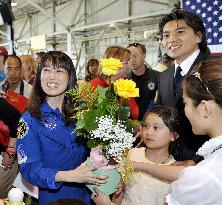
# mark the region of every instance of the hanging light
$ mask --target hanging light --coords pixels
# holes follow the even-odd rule
[[[17,6],[17,2],[11,2],[11,6],[13,7]]]

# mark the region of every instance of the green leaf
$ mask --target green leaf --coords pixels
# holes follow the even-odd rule
[[[89,139],[87,142],[87,147],[92,148],[96,147],[96,145],[97,147],[99,143],[96,141],[92,139]]]
[[[125,120],[129,119],[130,115],[130,108],[128,107],[120,107],[119,110],[119,114],[118,112],[119,116],[119,119],[122,121],[127,121]]]
[[[95,130],[98,126],[96,121],[96,117],[98,117],[98,114],[94,111],[86,111],[88,112],[84,112],[79,118],[76,125],[76,129],[84,129],[88,131],[90,131]]]
[[[108,88],[103,88],[99,86],[97,88],[98,97],[97,100],[98,103],[101,103],[106,97],[106,93]]]

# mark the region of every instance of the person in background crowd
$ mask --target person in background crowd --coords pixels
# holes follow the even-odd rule
[[[0,82],[0,91],[7,93],[8,90],[10,90],[14,91],[19,94],[26,97],[27,98],[29,98],[32,88],[32,85],[28,84],[26,81],[22,80],[22,65],[21,61],[19,57],[15,55],[9,55],[6,60],[5,63],[5,65],[6,79]]]
[[[42,57],[44,56],[45,52],[37,52],[36,55],[36,63],[38,68],[41,62]]]
[[[128,49],[130,50],[131,54],[130,60],[131,64],[131,68],[132,70],[129,76],[129,78],[133,80],[136,84],[136,87],[139,88],[139,97],[136,98],[136,101],[139,108],[139,120],[142,120],[144,115],[148,108],[152,100],[153,101],[154,101],[158,87],[158,72],[153,70],[152,69],[147,67],[145,63],[146,53],[146,49],[144,45],[139,43],[133,43],[128,45]]]
[[[103,58],[114,58],[119,59],[122,63],[122,68],[120,68],[118,73],[114,76],[111,76],[111,81],[115,81],[121,78],[123,79],[126,78],[129,71],[129,65],[130,55],[130,51],[126,48],[119,46],[115,45],[117,46],[111,46],[107,48],[103,56]],[[130,118],[133,119],[138,119],[139,115],[139,112],[138,107],[136,103],[135,98],[129,98],[128,100],[127,98],[127,103],[130,108]],[[95,88],[96,88],[99,86],[103,87],[103,88],[108,86],[107,80],[101,73],[101,75],[94,79],[90,81],[89,81],[91,85]]]
[[[144,117],[142,133],[144,147],[138,148],[134,148],[129,151],[129,159],[136,162],[142,162],[151,164],[170,165],[175,162],[173,155],[177,154],[177,149],[179,137],[181,131],[180,127],[179,118],[175,109],[162,106],[158,106],[151,109],[145,113]],[[122,189],[122,193],[115,194],[112,200],[115,204],[128,205],[147,205],[147,203],[150,205],[162,205],[165,201],[165,196],[170,193],[170,182],[160,180],[142,172],[135,172],[132,180]],[[104,205],[109,204],[108,201],[111,203],[109,197],[104,195],[103,193],[96,190],[97,196],[93,193],[92,197],[94,201],[97,205]]]
[[[18,167],[16,151],[16,139],[17,127],[20,117],[20,113],[11,105],[7,102],[4,98],[0,97],[0,119],[1,123],[0,130],[0,151],[2,159],[0,167],[0,198],[7,198],[7,195],[10,190],[18,172]],[[3,137],[9,139],[9,141],[7,145],[3,144],[4,139],[3,138]],[[7,130],[8,132],[3,132]]]
[[[185,168],[181,166],[166,166],[146,164],[145,163],[131,162],[134,170],[145,172],[161,179],[170,180],[170,181],[175,180],[171,185],[171,194],[167,196],[167,200],[168,205],[186,205],[190,204],[201,205],[221,205],[222,177],[222,129],[221,125],[222,115],[222,59],[216,59],[214,60],[204,61],[200,63],[194,68],[190,74],[185,77],[183,84],[183,101],[185,105],[185,113],[192,126],[192,130],[195,135],[209,135],[210,140],[204,143],[200,149],[199,147],[197,154],[203,157],[205,159],[201,161],[195,166],[192,166]],[[202,136],[194,136],[198,138]]]
[[[90,59],[87,63],[86,68],[86,72],[85,81],[89,81],[97,77],[98,72],[99,68],[99,61],[96,59]]]
[[[24,55],[20,56],[20,57],[22,64],[22,79],[26,81],[28,83],[32,85],[33,85],[35,77],[36,71],[36,63],[34,59],[31,55]]]
[[[39,187],[39,204],[44,205],[50,202],[65,198],[80,198],[90,205],[90,195],[89,191],[83,183],[97,183],[95,184],[105,183],[107,176],[93,174],[91,171],[96,169],[105,164],[89,167],[82,163],[87,159],[89,151],[86,147],[84,139],[78,138],[76,133],[74,132],[75,122],[72,117],[75,110],[70,96],[65,96],[65,92],[77,85],[75,70],[71,59],[64,53],[60,51],[50,51],[44,55],[41,61],[40,66],[37,72],[30,103],[27,111],[23,114],[18,126],[17,143],[17,148],[19,168],[21,174],[23,178],[33,185]]]
[[[174,63],[174,59],[169,56],[165,53],[162,57],[160,61],[153,69],[154,70],[158,70],[156,71],[162,72],[168,68],[170,68]]]
[[[6,48],[2,46],[0,46],[0,81],[1,81],[5,79],[6,79],[6,77],[4,69],[4,64],[6,59],[8,55],[8,52]]]
[[[162,44],[166,52],[171,58],[175,59],[173,66],[161,73],[159,79],[158,94],[157,103],[163,105],[175,107],[178,110],[184,135],[184,144],[182,147],[181,154],[177,160],[187,160],[192,159],[196,156],[195,154],[198,149],[208,138],[206,137],[195,137],[192,131],[191,125],[184,113],[184,105],[182,97],[182,79],[191,72],[196,64],[201,61],[208,58],[210,53],[208,48],[206,39],[205,28],[202,21],[200,17],[193,13],[177,9],[163,17],[159,24],[159,28],[162,40]],[[198,162],[199,158],[196,158],[194,160]]]

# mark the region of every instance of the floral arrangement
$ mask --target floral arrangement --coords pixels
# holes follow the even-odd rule
[[[109,86],[105,88],[98,87],[95,89],[88,83],[81,84],[79,88],[75,88],[67,92],[72,96],[76,113],[73,118],[78,119],[75,130],[78,135],[87,138],[87,143],[88,147],[93,148],[98,146],[102,148],[104,156],[106,160],[113,159],[117,162],[121,162],[129,149],[131,148],[135,139],[132,133],[132,127],[139,122],[129,119],[130,114],[130,110],[128,106],[126,106],[126,99],[133,97],[137,97],[139,94],[139,90],[136,85],[132,80],[128,80],[120,79],[112,83],[111,82],[111,76],[116,75],[122,66],[120,60],[112,58],[107,59],[102,59],[101,62],[102,71],[103,75],[107,76],[107,79]]]

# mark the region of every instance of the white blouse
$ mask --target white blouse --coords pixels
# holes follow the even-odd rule
[[[222,136],[218,136],[218,137],[210,139],[209,141],[205,142],[203,146],[198,150],[197,154],[203,156],[204,160],[199,163],[195,166],[189,167],[183,170],[179,176],[177,181],[173,182],[171,185],[171,194],[167,195],[166,202],[170,205],[221,205],[222,203],[221,197],[222,195]]]

